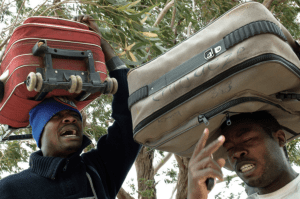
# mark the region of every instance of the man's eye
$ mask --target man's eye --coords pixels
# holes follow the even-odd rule
[[[250,138],[246,140],[243,142],[246,143],[252,140],[252,138]]]
[[[56,114],[51,118],[59,118],[60,116],[60,114]]]
[[[227,152],[228,152],[233,149],[233,147],[228,149],[227,148]]]
[[[78,119],[80,119],[80,116],[77,114],[73,114],[72,116]]]

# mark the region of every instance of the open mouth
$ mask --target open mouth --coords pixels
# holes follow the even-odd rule
[[[74,130],[66,130],[62,132],[61,136],[66,137],[76,137],[77,136],[77,132],[74,128]]]
[[[255,165],[253,164],[246,164],[244,165],[238,170],[242,173],[248,174],[250,172],[254,171],[255,167]]]

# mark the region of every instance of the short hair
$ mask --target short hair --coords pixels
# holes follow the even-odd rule
[[[278,130],[282,130],[282,128],[281,126],[276,119],[276,118],[266,111],[256,111],[258,112],[248,113],[243,113],[231,116],[230,118],[231,122],[231,124],[233,124],[241,122],[246,121],[254,123],[258,125],[272,138],[273,138],[273,132],[277,132]],[[224,121],[220,128],[222,133],[223,132],[228,128],[227,122],[226,121]],[[283,148],[283,149],[287,159],[289,162],[288,153],[285,145]]]

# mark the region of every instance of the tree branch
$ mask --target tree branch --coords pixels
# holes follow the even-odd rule
[[[182,161],[181,157],[175,154],[174,155],[178,163],[178,167],[180,168],[183,167]]]
[[[117,196],[118,199],[135,199],[121,187],[121,188],[118,193]]]
[[[43,16],[43,14],[47,12],[49,10],[53,8],[59,7],[61,4],[67,3],[71,0],[67,0],[60,2],[55,4],[55,5],[50,6],[42,12],[39,16]]]
[[[174,32],[175,38],[173,42],[174,44],[178,43],[176,42],[177,32],[177,26],[179,26],[182,22],[184,19],[185,18],[183,18],[179,20],[176,27],[175,26]]]
[[[0,8],[0,12],[2,13],[4,9],[3,10],[4,4],[5,1],[3,0]]]
[[[173,190],[171,195],[170,199],[172,199],[174,195],[176,190],[177,190],[177,183]]]
[[[190,37],[192,25],[192,22],[190,22],[187,29],[187,38]],[[192,0],[192,11],[195,12],[195,0]]]
[[[189,38],[191,33],[192,22],[190,22],[187,29],[187,38]]]
[[[263,4],[266,8],[270,9],[271,5],[272,4],[274,0],[264,0],[263,3]]]
[[[171,23],[170,27],[173,31],[174,24],[175,22],[176,8],[176,7],[173,8]]]
[[[173,153],[170,153],[170,152],[155,166],[154,167],[154,176],[158,171],[171,157]]]
[[[167,4],[160,13],[156,21],[153,26],[155,27],[156,26],[159,24],[167,12],[174,4],[174,0],[173,0]]]
[[[11,38],[12,34],[12,32],[0,45],[0,49],[2,49],[0,52],[0,64],[2,62],[2,58],[4,55],[4,53],[8,44],[8,40]]]
[[[13,26],[10,31],[11,32],[14,27],[15,26],[20,13],[22,8],[23,8],[24,4],[25,4],[26,0],[24,0],[19,10],[18,11],[17,17],[16,18],[13,24]]]
[[[193,7],[192,11],[195,12],[195,0],[192,0],[192,9]]]

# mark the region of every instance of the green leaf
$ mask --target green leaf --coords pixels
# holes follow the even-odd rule
[[[119,7],[118,9],[117,7],[117,10],[122,11],[127,10],[127,9],[132,7],[139,3],[140,3],[141,0],[137,0],[137,1],[130,3],[127,4],[127,5]]]

